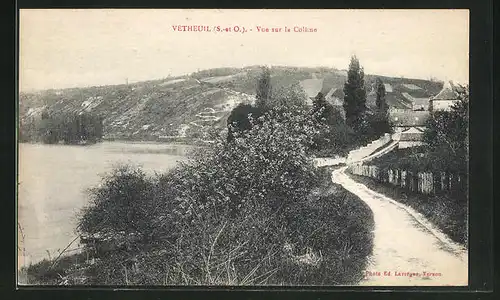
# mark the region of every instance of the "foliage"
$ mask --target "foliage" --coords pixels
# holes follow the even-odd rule
[[[343,155],[347,155],[347,147],[351,142],[351,137],[352,133],[350,129],[346,124],[339,111],[326,101],[324,95],[320,92],[314,99],[311,111],[311,115],[319,128],[320,134],[315,138],[312,150],[318,155],[322,156]]]
[[[307,152],[318,129],[307,110],[296,106],[292,112],[276,106],[257,120],[250,116],[251,127],[244,131],[235,131],[234,141],[227,143],[222,134],[211,147],[200,149],[191,155],[191,159],[164,175],[148,178],[139,170],[122,168],[106,178],[101,186],[93,190],[93,203],[81,216],[80,231],[114,239],[114,245],[89,269],[90,283],[111,284],[314,284],[350,283],[359,280],[371,247],[373,219],[368,208],[339,187],[331,191],[330,175],[320,173],[314,168]],[[296,258],[308,251],[323,255],[321,262],[299,262]]]
[[[424,142],[427,143],[429,155],[435,157],[436,161],[440,161],[454,170],[466,173],[468,157],[468,129],[469,123],[468,114],[469,96],[467,87],[459,96],[459,101],[452,106],[450,111],[433,111],[429,119],[426,124],[426,129],[424,132]]]
[[[344,94],[345,94],[343,106],[345,111],[346,120],[348,125],[353,128],[355,132],[360,132],[363,122],[364,113],[366,110],[366,95],[364,77],[364,72],[356,56],[352,56],[350,63],[346,82],[344,85]]]
[[[385,86],[380,77],[377,77],[376,82],[376,104],[377,110],[381,113],[387,114],[388,108],[389,108],[386,101],[385,96],[386,98],[386,93]]]
[[[392,133],[393,131],[391,122],[389,120],[387,112],[380,111],[376,111],[372,113],[365,113],[363,118],[364,122],[363,122],[360,130],[360,134],[364,139],[365,141],[369,141],[377,139],[381,136],[386,133]]]
[[[57,143],[61,141],[67,144],[77,144],[83,142],[88,142],[93,143],[99,141],[103,135],[103,119],[98,116],[86,113],[78,114],[49,114],[46,110],[42,112],[40,119],[36,119],[26,120],[20,124],[20,140],[24,142],[41,142],[49,144]]]
[[[301,87],[299,83],[294,84],[273,89],[272,96],[268,102],[268,107],[273,108],[281,107],[289,110],[295,107],[305,108],[307,96],[304,91]]]
[[[266,67],[263,67],[262,73],[259,79],[257,84],[256,99],[256,106],[262,108],[266,108],[268,104],[268,102],[271,97],[271,93],[272,89],[271,84],[271,80],[270,69]]]
[[[82,215],[86,216],[80,219],[79,228],[84,234],[92,234],[97,231],[101,234],[106,236],[111,235],[119,235],[142,234],[148,229],[150,217],[149,213],[157,209],[156,205],[159,205],[156,199],[155,186],[155,180],[147,178],[143,171],[124,166],[116,169],[110,174],[104,177],[99,187],[90,190],[90,205],[82,210]]]
[[[263,109],[259,107],[255,107],[249,104],[241,103],[235,107],[231,112],[227,120],[228,130],[228,135],[227,137],[229,141],[233,140],[234,134],[235,131],[242,132],[251,129],[251,124],[250,119],[252,118],[257,119],[264,113]]]
[[[228,129],[228,133],[227,137],[228,141],[232,141],[234,137],[234,131],[241,132],[251,129],[252,125],[251,118],[254,123],[259,123],[259,118],[263,115],[270,109],[283,112],[292,111],[297,108],[301,110],[305,110],[306,104],[306,96],[298,83],[285,88],[283,87],[276,90],[273,93],[269,92],[265,101],[264,102],[264,97],[257,101],[255,106],[241,103],[232,110],[227,120]],[[270,88],[269,83],[267,79],[262,82],[262,78],[267,78],[269,70],[265,68],[257,91],[257,99],[259,99],[260,90]]]

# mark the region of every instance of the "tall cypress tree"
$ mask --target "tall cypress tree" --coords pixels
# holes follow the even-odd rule
[[[381,79],[377,77],[376,82],[376,104],[378,112],[386,114],[388,110],[388,106],[386,102],[386,93],[385,86]]]
[[[383,134],[392,132],[392,128],[391,123],[389,120],[388,111],[389,107],[386,101],[386,93],[385,86],[381,79],[377,77],[376,82],[376,111],[371,121],[371,125],[373,134],[375,135],[374,138]]]
[[[256,99],[256,106],[260,108],[266,108],[271,97],[271,84],[270,71],[268,67],[263,67],[263,70],[257,84]]]
[[[344,94],[345,94],[343,106],[345,111],[346,120],[347,124],[353,128],[355,132],[360,132],[363,124],[364,113],[366,110],[366,95],[364,79],[364,72],[356,56],[352,56],[349,66],[346,83],[344,85]]]

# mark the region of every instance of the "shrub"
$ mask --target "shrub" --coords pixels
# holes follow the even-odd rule
[[[332,189],[329,177],[313,168],[312,161],[307,152],[317,131],[313,120],[304,108],[298,107],[292,112],[277,106],[257,120],[250,118],[251,128],[242,132],[236,132],[233,141],[228,143],[223,136],[218,136],[212,147],[200,149],[191,155],[191,160],[163,175],[148,177],[140,170],[123,167],[104,178],[103,184],[92,191],[92,205],[83,211],[80,224],[80,231],[111,240],[111,247],[98,254],[100,259],[87,270],[92,284],[227,284],[231,285],[260,284],[334,284],[340,282],[352,282],[359,277],[371,245],[369,221],[373,219],[366,207],[359,207],[359,200],[339,188]],[[308,251],[317,255],[321,251],[324,256],[319,267],[315,262],[300,260],[301,255]],[[313,190],[323,195],[319,198],[314,196]],[[290,253],[288,245],[296,250]]]

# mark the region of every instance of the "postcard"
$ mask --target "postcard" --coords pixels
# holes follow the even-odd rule
[[[18,123],[17,276],[19,285],[120,286],[252,286],[256,287],[345,286],[468,286],[469,24],[469,10],[356,10],[94,9],[21,9],[19,24],[19,80]]]

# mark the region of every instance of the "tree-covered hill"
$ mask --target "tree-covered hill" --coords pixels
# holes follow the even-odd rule
[[[103,119],[104,138],[144,140],[157,139],[166,136],[178,136],[193,135],[199,137],[210,128],[225,126],[227,118],[234,107],[240,103],[250,103],[254,101],[257,79],[261,72],[260,65],[241,68],[219,68],[199,71],[188,75],[127,84],[39,91],[31,93],[21,93],[19,99],[20,131],[28,124],[40,118],[43,112],[56,116],[66,114],[90,113]],[[274,90],[288,87],[310,78],[324,78],[323,90],[342,87],[346,79],[345,71],[329,68],[276,67],[271,67],[271,84]],[[387,100],[390,106],[402,107],[401,101],[407,101],[401,94],[406,92],[415,97],[423,97],[437,94],[443,83],[424,80],[386,77],[380,77],[383,81],[393,87],[393,92],[387,92]],[[368,97],[377,76],[373,75],[366,75],[366,87]]]

